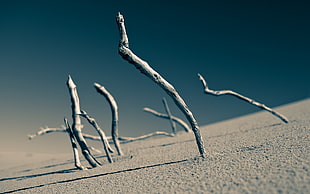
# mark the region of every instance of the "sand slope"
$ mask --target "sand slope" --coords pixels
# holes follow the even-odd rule
[[[206,126],[201,128],[207,150],[207,158],[203,159],[198,157],[198,151],[192,133],[182,133],[175,137],[146,140],[122,145],[125,156],[114,156],[115,163],[109,164],[104,156],[98,156],[99,160],[104,163],[103,167],[81,171],[75,170],[71,158],[71,153],[64,155],[20,155],[20,161],[0,170],[0,192],[8,193],[12,192],[33,193],[169,193],[175,192],[180,193],[251,193],[255,192],[262,193],[307,193],[310,189],[310,141],[309,137],[310,127],[310,99],[302,101],[276,108],[292,121],[288,124],[282,123],[279,119],[266,112],[262,112]],[[33,160],[23,163],[23,157],[33,158]],[[2,158],[9,157],[10,153],[2,153]]]

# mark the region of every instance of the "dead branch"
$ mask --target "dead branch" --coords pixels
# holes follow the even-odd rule
[[[31,140],[37,136],[40,136],[48,133],[55,132],[67,132],[66,129],[66,127],[62,125],[61,128],[49,128],[46,126],[45,128],[41,127],[40,130],[41,131],[39,131],[34,134],[32,134],[28,135],[28,139]]]
[[[127,143],[135,141],[142,140],[156,136],[161,136],[159,135],[165,136],[172,137],[175,135],[165,132],[161,131],[157,131],[157,132],[150,133],[142,136],[136,137],[118,137],[118,140],[122,143]],[[47,128],[49,127],[42,129],[41,131],[45,130],[45,133],[41,133],[41,135],[42,135],[55,132],[60,132],[67,133],[67,131],[61,128]],[[96,141],[101,141],[101,137],[83,133],[82,134],[85,139],[88,139]],[[36,134],[41,132],[40,131],[35,134],[31,135],[28,135],[28,137],[31,136],[33,137],[30,140],[37,136]],[[112,137],[106,136],[107,140],[111,141],[112,139]],[[114,143],[113,141],[109,143]]]
[[[173,116],[171,116],[171,119],[175,122],[177,123],[184,128],[185,131],[188,132],[190,131],[190,127],[181,119],[177,117]],[[160,113],[150,108],[149,108],[145,107],[147,108],[142,109],[146,112],[153,114],[155,116],[166,119],[169,119],[169,116],[165,114]]]
[[[94,87],[96,88],[97,92],[104,96],[108,102],[110,106],[112,114],[112,122],[111,133],[114,144],[118,153],[118,155],[122,155],[123,154],[122,152],[118,138],[118,107],[116,102],[114,98],[106,89],[106,88],[97,83],[94,83]]]
[[[176,134],[176,125],[172,118],[172,115],[167,102],[165,98],[163,98],[163,104],[165,108],[167,115],[171,125],[173,135],[174,134]]]
[[[205,80],[202,75],[198,74],[198,76],[204,88],[204,92],[207,94],[210,94],[215,96],[226,95],[231,95],[236,97],[247,102],[260,108],[267,111],[276,116],[280,119],[285,123],[288,123],[289,121],[285,116],[274,110],[261,103],[258,102],[250,98],[244,96],[238,93],[231,90],[225,90],[217,91],[209,89],[209,88]]]
[[[92,167],[97,167],[99,163],[94,157],[91,153],[84,138],[82,134],[82,128],[80,116],[81,113],[80,108],[79,99],[77,91],[76,86],[71,77],[70,75],[68,78],[67,84],[69,91],[72,106],[72,119],[73,117],[72,129],[74,136],[79,144],[83,154],[85,158],[89,163]]]
[[[141,59],[132,52],[129,48],[129,44],[128,39],[125,28],[124,17],[119,12],[116,19],[119,29],[120,36],[119,49],[119,53],[122,57],[124,59],[135,66],[140,72],[148,77],[152,80],[158,85],[173,99],[175,103],[178,107],[184,114],[188,120],[191,125],[193,131],[195,135],[196,142],[201,156],[205,158],[205,151],[202,136],[201,136],[198,124],[192,113],[189,109],[184,101],[172,85],[168,82],[158,73],[150,67],[148,63]]]
[[[81,112],[80,116],[84,117],[96,130],[98,133],[101,141],[102,141],[105,152],[107,156],[109,162],[112,163],[113,163],[112,157],[111,157],[110,153],[111,151],[113,154],[113,150],[110,146],[106,136],[102,129],[100,128],[95,119],[89,116],[86,111],[81,110]]]
[[[64,121],[67,128],[66,129],[67,132],[69,136],[71,144],[73,150],[74,158],[74,163],[77,168],[81,170],[84,170],[85,169],[81,164],[79,157],[77,145],[75,141],[73,133],[71,128],[68,122],[67,118],[64,118]]]
[[[170,137],[174,137],[176,135],[165,132],[161,131],[157,131],[152,133],[151,133],[137,137],[119,137],[119,140],[123,142],[121,143],[127,143],[135,141],[144,140],[155,136],[159,136],[161,135]]]

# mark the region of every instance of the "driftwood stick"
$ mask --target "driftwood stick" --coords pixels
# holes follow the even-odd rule
[[[94,158],[90,151],[84,138],[82,134],[82,128],[80,116],[81,113],[80,108],[79,99],[77,91],[76,86],[71,77],[70,75],[68,78],[67,85],[68,87],[71,100],[72,108],[72,119],[73,117],[72,129],[74,136],[79,144],[83,154],[85,158],[89,163],[92,167],[97,167],[99,163]]]
[[[175,134],[176,134],[176,125],[172,118],[172,115],[167,102],[165,98],[163,98],[163,104],[165,108],[166,112],[168,116],[168,118],[170,122],[172,130],[172,133]]]
[[[150,133],[142,136],[136,137],[118,137],[118,140],[122,143],[127,143],[135,141],[142,140],[156,136],[161,136],[159,135],[165,136],[172,137],[175,135],[166,132],[158,131],[156,132]],[[62,129],[63,128],[44,128],[44,131],[47,133],[42,134],[42,135],[55,132],[60,132],[67,133],[67,131]],[[97,141],[101,141],[101,137],[88,134],[82,133],[83,137],[86,139]],[[115,143],[112,140],[112,137],[107,136],[106,139],[113,142],[109,142],[111,143]],[[38,135],[34,134],[33,135],[29,135],[27,136],[32,136],[32,139]],[[55,130],[56,129],[58,130]]]
[[[169,118],[169,116],[165,114],[160,113],[150,108],[145,107],[147,108],[142,109],[146,112],[153,114],[155,116],[166,119],[169,119],[171,118],[173,121],[177,123],[184,128],[185,131],[188,132],[190,131],[190,127],[181,119],[177,117],[173,116],[172,116]]]
[[[189,122],[194,133],[199,152],[202,157],[205,157],[205,151],[202,136],[201,136],[198,124],[192,113],[189,109],[184,101],[179,94],[172,85],[168,82],[158,73],[150,67],[148,63],[141,59],[130,50],[129,47],[128,37],[127,36],[125,27],[124,18],[119,12],[116,19],[119,29],[120,36],[119,49],[119,53],[123,59],[134,65],[140,72],[148,77],[152,80],[164,90],[173,100],[178,107],[184,114]]]
[[[176,135],[165,132],[161,131],[157,131],[152,133],[151,133],[137,137],[119,137],[119,140],[123,141],[121,142],[123,143],[127,143],[140,140],[144,140],[155,136],[160,136],[160,135],[164,136],[173,137]]]
[[[250,98],[244,96],[238,93],[231,90],[225,90],[217,91],[209,89],[209,88],[206,81],[205,80],[202,75],[198,74],[198,76],[204,88],[204,92],[207,94],[210,94],[215,96],[226,95],[231,95],[236,97],[247,102],[260,108],[267,111],[276,116],[280,119],[285,123],[288,123],[289,121],[285,116],[274,110],[261,103],[258,102]]]
[[[113,152],[113,150],[110,146],[106,136],[102,129],[100,128],[95,119],[89,116],[86,111],[81,110],[81,112],[80,116],[84,117],[96,130],[98,133],[103,144],[104,149],[107,156],[109,162],[112,163],[113,163],[112,156],[111,158],[110,152],[114,153]]]
[[[81,170],[84,170],[85,169],[81,164],[79,157],[79,155],[77,145],[75,141],[73,133],[71,128],[68,122],[67,118],[64,118],[64,121],[67,128],[66,129],[67,132],[69,136],[71,143],[73,151],[74,159],[74,163],[77,168]]]
[[[105,97],[109,104],[111,109],[112,115],[112,122],[111,133],[114,143],[115,146],[118,153],[118,155],[123,155],[118,138],[118,107],[116,102],[114,98],[106,89],[106,88],[97,83],[94,83],[94,87],[96,88],[97,92]]]
[[[61,128],[49,128],[46,126],[45,128],[41,127],[39,131],[34,134],[30,134],[28,135],[28,139],[31,140],[37,136],[40,136],[48,133],[57,132],[67,132],[66,129],[66,127],[62,125]]]

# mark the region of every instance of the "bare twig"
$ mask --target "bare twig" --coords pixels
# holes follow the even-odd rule
[[[143,109],[144,111],[152,114],[158,117],[166,119],[169,119],[169,116],[165,114],[160,113],[150,108],[147,108],[147,107]],[[190,131],[190,127],[181,119],[177,117],[173,116],[171,116],[171,119],[177,123],[184,128],[185,131],[188,132]]]
[[[119,49],[119,53],[122,57],[124,59],[135,66],[140,72],[148,77],[161,87],[174,101],[178,107],[184,114],[188,120],[191,125],[193,131],[195,135],[197,145],[201,156],[205,158],[205,151],[202,136],[201,136],[198,124],[192,113],[189,109],[184,101],[172,85],[168,82],[158,73],[150,67],[148,63],[141,59],[132,52],[129,48],[129,44],[127,36],[125,27],[124,18],[119,12],[116,19],[119,29],[120,36]]]
[[[150,133],[142,136],[136,137],[118,137],[118,140],[122,142],[120,143],[128,143],[133,141],[142,140],[156,136],[160,136],[161,135],[171,137],[175,136],[174,135],[166,132],[160,131],[155,131],[157,132]],[[42,135],[55,132],[60,132],[67,133],[67,131],[61,128],[44,128],[45,133],[41,133],[41,135]],[[98,136],[82,133],[83,137],[86,139],[88,139],[96,141],[102,141],[100,136]],[[31,140],[38,135],[34,134],[32,135],[28,135],[28,137],[31,136],[33,137],[29,140]],[[112,139],[112,137],[108,136],[107,135],[107,140],[111,141]],[[113,141],[109,143],[114,143]],[[38,133],[41,131],[37,132]]]
[[[41,127],[39,131],[34,134],[32,134],[28,135],[28,139],[31,140],[37,136],[40,136],[48,133],[57,132],[67,132],[66,129],[66,127],[62,125],[61,128],[49,128],[46,126],[45,128]]]
[[[281,119],[284,123],[288,123],[289,121],[285,116],[274,110],[270,108],[265,105],[253,100],[238,93],[230,90],[225,90],[217,91],[209,89],[209,88],[205,80],[202,75],[198,74],[198,76],[204,88],[204,92],[207,94],[216,95],[214,96],[227,95],[231,95],[236,97],[247,102],[260,108],[267,111]]]
[[[85,169],[81,164],[79,157],[77,145],[75,141],[73,133],[71,128],[68,122],[67,118],[64,118],[64,121],[67,128],[66,129],[67,132],[69,136],[71,143],[73,151],[74,157],[74,163],[77,168],[81,170],[84,170]]]
[[[172,118],[172,115],[167,102],[165,98],[163,98],[163,101],[162,99],[167,115],[168,115],[168,119],[169,119],[171,126],[173,135],[174,134],[176,134],[176,125]]]
[[[81,121],[79,113],[80,115],[81,113],[80,109],[79,98],[77,92],[76,86],[71,77],[70,75],[67,82],[67,84],[70,95],[72,107],[72,119],[73,117],[72,130],[74,135],[81,148],[83,154],[85,158],[89,163],[92,167],[96,167],[101,164],[97,161],[96,160],[91,153],[83,136],[82,133]]]
[[[119,155],[121,155],[123,154],[118,140],[118,107],[116,102],[114,98],[106,89],[106,88],[97,83],[94,83],[94,87],[96,88],[97,92],[104,96],[108,102],[110,106],[112,114],[112,126],[111,133],[114,143],[114,144]]]
[[[100,128],[95,119],[89,116],[86,111],[81,110],[81,112],[80,116],[84,117],[96,130],[98,133],[103,144],[103,146],[107,156],[109,162],[112,163],[113,161],[111,156],[110,153],[111,151],[113,154],[113,150],[110,146],[106,136],[102,129]]]
[[[157,132],[150,133],[142,136],[136,137],[119,137],[119,140],[123,142],[121,143],[127,143],[140,140],[144,140],[155,136],[159,136],[161,135],[165,136],[174,137],[174,134],[171,134],[166,132],[160,131],[155,131]]]

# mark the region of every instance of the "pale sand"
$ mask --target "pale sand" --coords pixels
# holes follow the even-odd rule
[[[202,127],[201,128],[207,151],[207,158],[203,159],[199,157],[193,134],[182,133],[176,137],[158,138],[125,144],[121,144],[125,155],[112,157],[116,161],[112,164],[107,163],[106,157],[97,157],[104,163],[102,167],[83,171],[75,170],[72,161],[72,154],[58,155],[30,154],[22,153],[15,157],[13,153],[0,153],[2,168],[0,172],[0,192],[43,193],[175,193],[284,193],[308,193],[310,189],[310,99],[302,101],[283,106],[276,109],[288,117],[292,121],[288,124],[282,123],[279,119],[264,111],[234,119]]]

